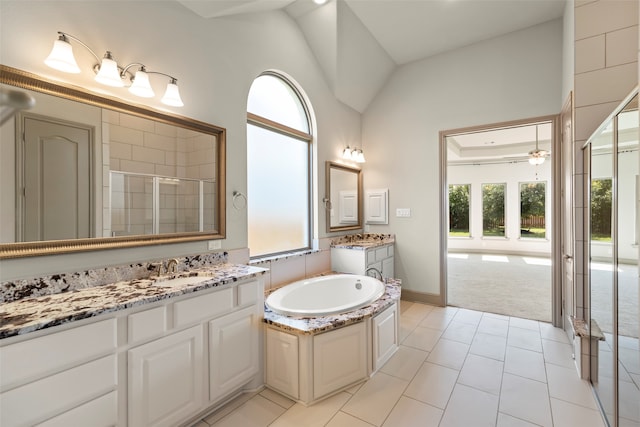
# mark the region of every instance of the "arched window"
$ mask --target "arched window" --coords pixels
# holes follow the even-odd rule
[[[273,73],[264,73],[254,80],[248,96],[247,135],[248,223],[248,243],[251,257],[261,256],[309,248],[311,240],[311,135],[308,111],[297,89],[286,79]]]

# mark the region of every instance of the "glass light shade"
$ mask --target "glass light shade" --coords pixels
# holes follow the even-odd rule
[[[539,165],[544,163],[545,159],[545,157],[541,155],[537,154],[531,154],[529,158],[529,163],[532,165]]]
[[[343,151],[342,156],[342,158],[347,160],[351,160],[351,150],[348,145]]]
[[[155,94],[150,84],[148,74],[142,70],[138,70],[135,74],[132,85],[129,87],[129,91],[135,95],[142,97],[149,98],[154,97]]]
[[[357,153],[356,162],[361,163],[365,163],[365,161],[366,161],[362,150],[360,148]]]
[[[80,73],[80,69],[76,62],[73,52],[71,44],[65,40],[57,39],[54,43],[53,47],[49,55],[44,61],[46,65],[57,70],[69,73]]]
[[[178,107],[184,106],[180,96],[178,87],[175,80],[172,80],[167,86],[166,91],[161,101],[163,103],[167,105]]]
[[[100,83],[108,86],[117,87],[123,87],[124,83],[121,77],[116,61],[111,58],[111,53],[107,51],[101,63],[98,73],[95,78],[96,81]]]

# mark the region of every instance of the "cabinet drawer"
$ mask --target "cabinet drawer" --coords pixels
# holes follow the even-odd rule
[[[117,346],[116,325],[115,318],[99,322],[16,343],[0,348],[0,392],[74,366],[103,355],[115,350]]]
[[[137,313],[128,316],[128,335],[129,343],[136,343],[151,338],[162,335],[167,331],[166,312],[166,307],[162,306]]]
[[[238,293],[238,305],[241,306],[252,304],[256,302],[258,297],[258,281],[254,281],[238,285],[237,291]]]
[[[174,303],[174,326],[178,327],[191,324],[204,319],[214,317],[229,311],[234,307],[234,289],[230,287],[222,290]]]
[[[0,426],[11,426],[32,425],[37,422],[45,420],[96,397],[112,391],[117,383],[117,366],[116,355],[111,355],[94,361],[42,379],[0,394]]]
[[[113,391],[103,396],[93,400],[37,425],[39,427],[59,427],[80,426],[107,427],[116,426],[118,423],[117,398],[117,392]]]

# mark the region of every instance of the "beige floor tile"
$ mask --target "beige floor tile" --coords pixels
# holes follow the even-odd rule
[[[201,421],[191,426],[192,427],[210,427],[209,424],[203,421]]]
[[[447,328],[442,335],[441,337],[449,340],[461,342],[470,345],[476,332],[477,326],[473,324],[457,321],[457,314],[452,322],[450,322]]]
[[[498,396],[459,384],[457,384],[453,392],[442,419],[439,427],[466,427],[470,426],[479,427],[494,427],[496,423],[499,400]]]
[[[445,408],[458,377],[459,372],[453,369],[427,362],[425,362],[407,388],[404,393],[408,397],[418,400],[441,409]]]
[[[412,306],[414,305],[414,302],[409,301],[400,299],[400,310],[401,314],[402,314]]]
[[[543,339],[542,341],[544,358],[546,363],[550,363],[570,368],[575,367],[575,361],[573,358],[573,347],[567,343],[551,340]]]
[[[556,341],[567,344],[571,343],[567,334],[563,329],[554,327],[552,324],[544,322],[539,322],[539,325],[541,336],[544,339]]]
[[[266,388],[259,394],[263,397],[281,406],[286,409],[288,409],[296,403],[294,401],[284,396],[279,393],[267,388]]]
[[[520,419],[511,416],[503,413],[498,413],[498,418],[497,422],[496,427],[537,427],[536,425]]]
[[[534,351],[513,347],[507,346],[504,370],[504,372],[546,383],[547,381],[544,359],[542,354]]]
[[[502,361],[504,362],[507,343],[507,338],[495,335],[486,334],[478,332],[475,336],[470,348],[470,353]]]
[[[433,306],[419,303],[415,303],[403,312],[402,316],[406,318],[413,318],[421,322],[435,307]]]
[[[231,413],[212,425],[215,427],[235,427],[239,426],[248,427],[265,427],[270,425],[278,417],[285,412],[285,409],[278,405],[259,395],[254,397],[250,400]]]
[[[546,384],[533,380],[506,373],[504,373],[500,399],[499,411],[508,415],[542,426],[552,426],[551,411],[549,400],[549,396]]]
[[[483,317],[479,324],[477,332],[501,336],[505,337],[508,335],[509,321],[501,319],[483,316]]]
[[[469,354],[464,364],[459,376],[458,383],[478,389],[498,396],[500,393],[504,363],[497,360],[471,354]]]
[[[373,425],[366,422],[341,411],[336,414],[326,426],[327,427],[373,427]]]
[[[540,332],[539,322],[535,320],[526,319],[515,317],[510,317],[510,327],[515,327],[532,330],[538,332]]]
[[[593,397],[590,385],[587,381],[580,379],[575,368],[567,368],[547,363],[546,367],[548,375],[548,387],[550,396],[559,399],[585,407],[597,409],[595,401]]]
[[[454,316],[454,313],[449,314],[443,311],[437,311],[433,310],[420,324],[420,326],[433,329],[436,329],[440,331],[444,331],[452,320]]]
[[[470,347],[470,345],[454,341],[444,339],[440,339],[428,356],[427,361],[458,370],[462,368],[466,357]]]
[[[553,416],[553,421],[555,426],[569,426],[592,427],[604,427],[605,425],[600,412],[594,409],[588,409],[559,399],[551,398],[551,405]]]
[[[433,406],[402,396],[385,421],[382,427],[425,427],[438,426],[444,411]]]
[[[402,345],[411,347],[428,352],[431,351],[438,341],[441,335],[439,330],[418,326],[410,333],[402,343]]]
[[[385,420],[408,385],[408,382],[381,372],[379,372],[362,386],[362,387],[347,403],[342,409],[342,411],[376,426],[380,426]]]
[[[542,352],[542,345],[539,331],[536,331],[510,326],[509,328],[507,345],[535,351]]]
[[[482,312],[473,310],[460,308],[454,317],[454,321],[464,323],[470,324],[476,326],[480,323],[483,314]]]
[[[619,384],[619,398],[620,416],[637,424],[633,427],[640,425],[640,405],[637,403],[640,402],[640,390],[632,383],[620,381]]]
[[[354,394],[363,386],[364,382],[351,387],[344,392],[346,392],[353,395]]]
[[[425,360],[429,353],[427,352],[403,345],[401,345],[393,356],[385,364],[379,371],[409,381],[413,378],[418,370]]]
[[[243,393],[224,405],[224,406],[206,417],[204,420],[207,424],[212,425],[227,415],[234,411],[255,396],[258,393]]]
[[[299,403],[297,403],[273,422],[269,427],[318,427],[323,426],[329,422],[352,396],[346,392],[342,392],[337,394],[310,406],[305,406]],[[238,424],[234,427],[245,426],[242,424]]]
[[[404,341],[418,325],[420,323],[419,320],[412,318],[407,318],[401,317],[400,322],[400,344]]]
[[[509,317],[511,316],[499,314],[494,313],[484,312],[483,314],[483,318],[488,318],[486,317],[492,318],[509,321]]]

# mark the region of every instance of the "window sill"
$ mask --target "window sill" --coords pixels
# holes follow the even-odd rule
[[[259,266],[266,263],[274,261],[278,261],[298,257],[304,256],[315,253],[320,252],[320,249],[307,249],[303,250],[295,251],[273,255],[263,256],[265,257],[258,257],[250,259],[249,265],[254,266]]]

